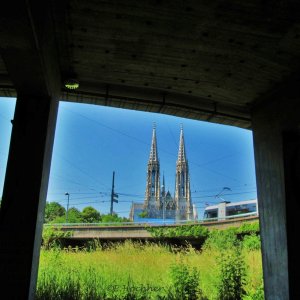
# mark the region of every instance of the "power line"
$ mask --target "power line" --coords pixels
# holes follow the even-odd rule
[[[127,196],[132,197],[144,197],[144,195],[134,194],[130,194],[122,193],[118,192],[119,195]]]
[[[69,191],[70,194],[75,195],[94,195],[98,194],[102,195],[105,193],[99,192],[89,193],[75,192]],[[65,194],[61,192],[59,193],[48,193],[48,195],[60,195]],[[105,194],[107,194],[106,192]]]
[[[150,146],[150,144],[135,137],[118,130],[108,126],[100,122],[93,119],[87,117],[79,113],[66,108],[63,108],[74,114],[76,114],[86,119],[99,125],[115,132],[119,134],[123,135],[127,137],[135,140],[143,144]],[[228,155],[222,158],[220,158],[214,161],[201,164],[195,163],[197,162],[190,161],[190,163],[197,165],[197,166],[215,174],[229,179],[233,180],[237,182],[241,182],[241,181],[235,178],[216,171],[208,168],[204,167],[204,165],[210,164],[210,163],[224,159],[230,156],[232,156],[235,154],[230,154],[232,155]],[[173,153],[171,153],[163,149],[160,149],[160,151],[165,152],[165,153],[174,157],[175,156],[176,157],[177,155]]]
[[[78,182],[68,178],[62,177],[64,176],[56,175],[51,175],[50,178],[55,178],[55,177],[59,179],[59,178],[63,180],[63,181],[67,181],[80,186],[88,188],[88,189],[96,191],[95,189],[82,184]]]
[[[247,192],[235,193],[227,194],[222,195],[224,196],[239,195],[243,194],[247,194],[256,193],[256,191],[251,191]],[[215,195],[204,195],[206,196],[193,197],[193,199],[196,198],[215,198]],[[220,202],[220,200],[210,200],[210,202]],[[193,201],[193,203],[199,203],[199,201]]]
[[[110,201],[93,201],[89,202],[84,202],[72,204],[74,206],[76,206],[86,204],[96,204],[103,203],[107,203]]]
[[[81,117],[86,119],[99,125],[117,133],[123,135],[127,137],[135,140],[139,142],[140,143],[150,146],[150,143],[146,142],[135,137],[125,133],[119,130],[115,129],[100,122],[85,116],[79,113],[74,111],[67,108],[63,108],[66,110],[67,110],[72,113],[81,116]]]
[[[192,193],[199,193],[210,192],[214,192],[214,191],[218,192],[224,187],[216,187],[218,188],[214,188],[205,190],[196,190],[190,192]],[[252,184],[254,185],[249,185],[245,184],[247,185],[231,186],[230,186],[232,189],[237,190],[249,188],[256,188],[256,185]]]
[[[73,167],[79,171],[83,174],[87,176],[95,182],[95,183],[100,184],[105,187],[108,188],[106,184],[102,183],[91,176],[85,171],[78,167],[74,164],[65,158],[61,155],[57,155],[59,156],[65,161]]]

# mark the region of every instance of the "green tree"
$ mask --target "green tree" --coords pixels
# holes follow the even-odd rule
[[[82,222],[82,218],[81,213],[77,208],[73,207],[71,207],[68,212],[68,223],[80,223]],[[51,223],[66,223],[66,215],[62,216],[61,216],[54,219]]]
[[[81,214],[82,220],[85,223],[96,223],[101,221],[101,216],[99,212],[94,208],[92,206],[88,206],[83,209]]]
[[[68,222],[71,223],[80,223],[82,222],[82,218],[81,213],[77,208],[73,207],[72,206],[69,210],[68,215]]]
[[[106,215],[102,215],[101,218],[103,223],[118,222],[118,223],[123,222],[129,222],[129,219],[124,217],[120,217],[116,214],[115,213],[112,215],[108,214]]]
[[[51,222],[55,219],[59,217],[65,216],[66,210],[65,212],[65,208],[58,203],[56,202],[48,202],[46,203],[45,214],[45,223],[47,223]]]

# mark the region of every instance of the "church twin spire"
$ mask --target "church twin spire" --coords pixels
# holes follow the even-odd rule
[[[150,154],[148,164],[146,189],[144,205],[144,209],[147,209],[148,217],[155,218],[161,218],[161,210],[163,209],[167,194],[168,194],[168,207],[173,209],[173,213],[169,211],[169,216],[173,215],[174,218],[181,219],[192,219],[192,209],[190,187],[190,181],[188,169],[188,163],[186,157],[183,128],[181,124],[180,134],[178,156],[176,164],[176,173],[175,196],[174,200],[171,196],[170,193],[166,193],[164,175],[163,178],[163,185],[161,189],[160,184],[160,168],[157,148],[156,129],[156,124],[154,123],[153,127]]]

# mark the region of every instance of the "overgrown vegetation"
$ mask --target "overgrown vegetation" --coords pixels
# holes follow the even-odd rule
[[[203,240],[208,237],[209,232],[207,228],[203,226],[199,225],[181,225],[183,226],[171,227],[146,227],[147,231],[149,231],[150,232],[152,236],[160,238],[163,237],[195,237],[203,239]]]
[[[191,300],[195,299],[224,300],[263,300],[263,293],[261,256],[259,248],[259,237],[253,234],[239,235],[240,229],[228,229],[223,231],[213,231],[209,233],[202,250],[198,251],[189,246],[179,249],[174,249],[169,245],[161,245],[148,243],[144,244],[127,241],[123,244],[117,243],[104,248],[98,241],[93,241],[89,247],[80,250],[69,248],[60,251],[54,244],[51,250],[42,249],[36,299],[114,299],[118,300],[131,299]]]
[[[58,249],[62,247],[62,239],[68,237],[69,237],[73,234],[69,231],[63,231],[59,228],[48,227],[44,227],[43,231],[42,240],[42,246],[45,250],[54,249]]]
[[[200,274],[196,267],[192,267],[187,265],[182,260],[178,263],[173,263],[170,268],[173,295],[176,295],[176,298],[185,300],[208,299],[202,295],[203,293],[200,287]]]
[[[240,246],[236,246],[230,250],[222,251],[218,258],[218,263],[220,270],[220,280],[218,286],[218,292],[219,294],[218,299],[223,300],[241,300],[246,293],[244,288],[246,281],[246,270],[245,261],[242,255]]]

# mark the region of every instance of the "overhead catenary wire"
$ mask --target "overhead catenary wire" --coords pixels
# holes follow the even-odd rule
[[[68,109],[66,110],[70,111],[75,114],[82,116],[82,117],[116,132],[116,133],[121,134],[129,138],[132,138],[146,145],[150,146],[150,143],[141,140],[128,134],[121,131],[108,126],[78,113]],[[122,203],[130,203],[133,201],[126,200],[131,198],[136,199],[138,198],[142,200],[135,202],[143,203],[144,194],[132,193],[124,193],[116,191],[121,197],[120,201],[120,205]],[[82,168],[64,158],[63,158],[67,163],[72,164],[74,168],[78,169],[81,173],[93,180],[93,182],[97,183],[97,187],[100,184],[98,180],[93,176],[92,176],[87,172],[86,168]],[[199,167],[203,168],[207,165],[225,159],[227,159],[235,154],[230,154],[207,162],[202,164],[200,163],[195,163],[192,161],[188,161],[193,164]],[[216,195],[205,195],[201,196],[201,194],[209,191],[205,191],[196,190],[191,193],[199,193],[200,195],[194,196],[191,198],[195,199],[194,203],[198,203],[206,200],[199,200],[205,197],[213,197]],[[89,197],[73,197],[73,200],[82,199],[87,199],[92,197],[93,193],[80,193],[70,192],[71,194],[84,195],[92,195]],[[208,171],[213,172],[216,174],[219,173],[218,175],[226,177],[235,180],[235,179],[220,172],[216,173],[213,169]],[[163,148],[162,151],[168,154],[173,156],[177,156],[176,154],[166,151],[165,152]],[[241,194],[248,193],[252,193],[250,192],[228,194],[228,196]],[[94,195],[98,194],[93,198],[101,197],[96,191]],[[80,202],[85,204],[89,202],[87,202]],[[79,181],[78,183],[73,183],[80,185]],[[134,191],[134,186],[131,190]],[[106,191],[105,196],[108,196]],[[98,201],[97,204],[102,202]],[[215,201],[214,199],[210,202]],[[79,203],[75,205],[80,205]],[[63,179],[66,180],[68,179]]]
[[[119,130],[106,125],[100,122],[90,118],[86,116],[72,110],[66,108],[64,109],[70,112],[88,120],[100,126],[108,129],[122,135],[135,140],[143,144],[150,146],[150,143],[123,132]],[[241,181],[233,177],[211,169],[204,166],[206,165],[210,163],[211,162],[209,162],[202,164],[197,163],[189,160],[189,163],[191,163],[210,172],[215,174],[219,176],[225,177],[232,180],[237,182],[241,182]],[[162,148],[160,148],[160,151],[172,156],[176,158],[177,154],[169,152]],[[216,160],[221,160],[229,157],[235,154],[231,154],[224,157],[219,158]]]

